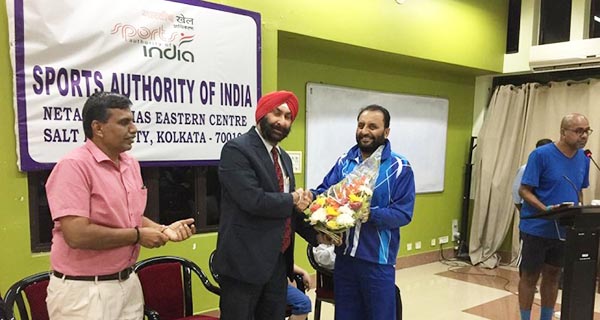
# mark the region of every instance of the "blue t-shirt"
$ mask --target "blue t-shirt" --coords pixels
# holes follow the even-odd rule
[[[532,187],[534,195],[546,206],[568,202],[579,203],[579,190],[589,187],[589,160],[580,148],[571,159],[566,156],[552,143],[537,148],[530,154],[521,183]],[[542,219],[521,219],[520,224],[520,230],[528,234],[541,237],[555,239],[565,239],[565,230],[554,221]],[[521,216],[526,217],[537,213],[538,209],[524,201],[521,211]]]
[[[518,170],[516,175],[513,181],[512,192],[513,202],[516,204],[522,204],[523,200],[519,194],[519,190],[521,183],[522,178],[526,167],[526,164],[521,166]]]

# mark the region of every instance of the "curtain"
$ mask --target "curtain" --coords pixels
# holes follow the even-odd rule
[[[483,126],[479,134],[474,156],[474,172],[473,176],[475,188],[474,207],[471,225],[469,245],[469,254],[472,263],[492,268],[501,262],[497,253],[510,229],[514,229],[511,248],[513,260],[517,257],[519,248],[518,213],[513,204],[511,193],[513,180],[518,168],[527,161],[530,152],[535,148],[535,144],[539,139],[546,138],[556,141],[560,138],[560,122],[566,114],[576,112],[585,115],[588,119],[592,128],[599,129],[589,137],[586,147],[593,151],[597,150],[600,159],[600,80],[592,79],[579,82],[570,81],[554,82],[544,85],[533,83],[517,86],[507,85],[497,87],[492,95]],[[598,178],[599,170],[591,163],[590,174],[590,187],[584,191],[584,204],[589,204],[592,199],[599,199],[596,190],[600,190]]]

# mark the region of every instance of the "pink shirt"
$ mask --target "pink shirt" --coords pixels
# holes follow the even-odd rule
[[[92,223],[113,228],[131,228],[141,226],[143,213],[146,205],[147,192],[142,179],[139,164],[136,160],[125,153],[120,154],[120,169],[89,139],[84,145],[74,150],[61,159],[54,168],[46,184],[48,202],[54,223],[52,244],[50,258],[52,269],[68,275],[99,275],[115,273],[136,263],[140,248],[139,244],[105,250],[94,250],[74,249],[68,246],[61,231],[59,218],[66,216],[80,216],[89,218]]]

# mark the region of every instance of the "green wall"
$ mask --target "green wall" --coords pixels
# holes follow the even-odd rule
[[[475,76],[502,70],[507,8],[507,0],[408,0],[401,6],[392,0],[352,1],[324,0],[234,0],[215,2],[259,12],[262,16],[263,91],[267,92],[280,88],[290,89],[297,93],[304,106],[306,81],[319,81],[332,84],[383,91],[444,97],[450,100],[444,192],[417,196],[414,222],[402,231],[403,243],[423,240],[423,248],[410,254],[434,250],[428,243],[430,238],[450,234],[450,220],[460,216],[462,177],[472,123],[474,84]],[[12,80],[13,75],[10,62],[6,2],[0,3],[0,241],[0,275],[0,293],[4,294],[10,285],[22,277],[49,269],[48,254],[31,254],[30,244],[27,177],[17,169]],[[187,242],[171,244],[159,249],[143,250],[140,258],[165,254],[179,255],[195,260],[206,272],[208,256],[215,246],[216,233],[195,236]],[[294,131],[283,146],[291,150],[304,150],[304,115],[300,114],[294,125]],[[217,298],[207,294],[208,299],[196,297],[196,311],[217,308]],[[301,265],[306,266],[305,243],[298,241],[296,255]],[[408,255],[404,245],[400,255]],[[304,181],[304,176],[297,176],[298,181]]]
[[[499,72],[502,70],[505,45],[508,0],[408,0],[402,5],[398,5],[395,0],[350,1],[344,0],[305,0],[301,1],[285,0],[228,0],[215,2],[259,12],[262,16],[263,31],[271,32],[277,30],[308,35],[314,37],[398,54]]]
[[[473,70],[462,68],[451,70],[432,63],[423,65],[421,61],[392,56],[373,50],[369,50],[306,37],[293,34],[281,33],[279,38],[280,42],[278,72],[279,88],[293,91],[298,95],[301,106],[305,106],[306,92],[306,82],[317,82],[380,91],[440,97],[449,99],[449,109],[444,192],[417,195],[413,222],[401,230],[402,245],[400,255],[409,255],[438,250],[439,247],[430,246],[431,239],[446,235],[451,236],[451,219],[460,219],[462,200],[464,166],[468,155],[469,140],[471,135],[473,108],[474,84]],[[303,150],[305,143],[305,114],[300,112],[293,125],[293,135],[282,144],[289,150]],[[407,252],[404,243],[422,241],[422,249]],[[360,106],[348,106],[352,113]],[[394,130],[394,119],[391,119],[391,130]],[[323,164],[328,167],[334,164]]]

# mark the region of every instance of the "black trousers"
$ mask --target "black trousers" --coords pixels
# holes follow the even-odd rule
[[[281,320],[285,318],[286,298],[287,291],[286,268],[286,264],[283,254],[280,254],[272,275],[268,282],[262,285],[252,284],[225,276],[221,275],[219,282],[221,288],[220,303],[221,320]]]

